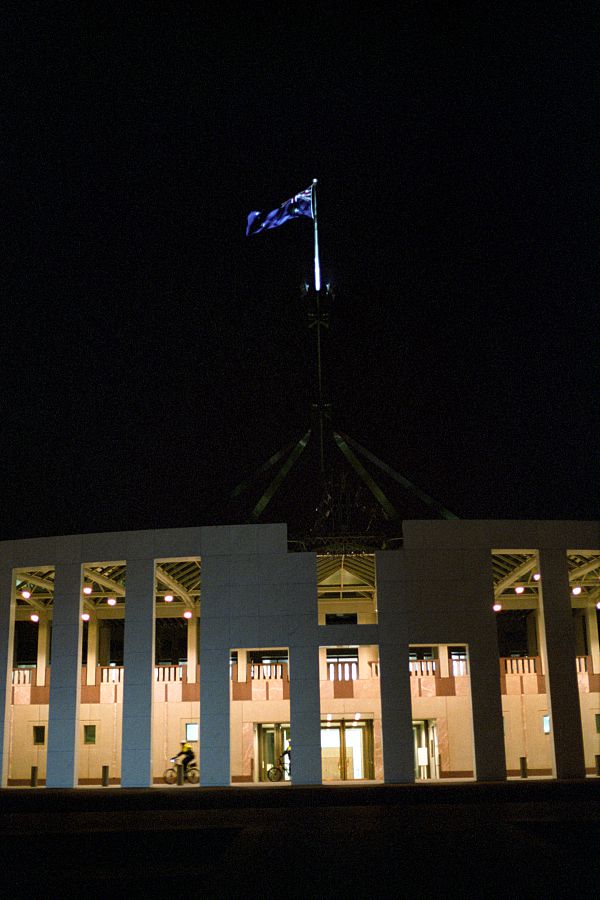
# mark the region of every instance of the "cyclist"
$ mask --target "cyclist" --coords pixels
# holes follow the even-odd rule
[[[172,759],[175,764],[183,763],[184,771],[184,775],[187,771],[189,765],[195,761],[195,754],[190,744],[186,741],[180,741],[181,748],[178,754]]]

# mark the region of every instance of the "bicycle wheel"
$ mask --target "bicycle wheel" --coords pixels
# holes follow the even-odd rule
[[[267,773],[267,777],[270,782],[277,782],[281,780],[283,776],[283,773],[281,768],[277,766],[274,766],[269,769]]]
[[[177,774],[176,769],[171,767],[166,769],[163,776],[166,783],[169,784],[174,784],[177,779]]]
[[[193,766],[188,768],[186,776],[187,781],[192,784],[197,784],[199,780],[199,772],[197,768]]]

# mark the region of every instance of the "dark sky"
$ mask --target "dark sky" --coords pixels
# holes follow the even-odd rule
[[[3,222],[1,538],[216,523],[230,490],[308,425],[314,355],[300,283],[312,273],[312,226],[306,218],[248,239],[243,232],[248,211],[273,208],[318,178],[321,263],[336,292],[325,365],[336,425],[464,518],[600,518],[600,369],[598,349],[598,28],[576,4],[561,13],[489,13],[401,1],[388,13],[338,2],[292,17],[255,3],[234,14],[226,3],[215,12],[198,3],[6,3],[3,14],[3,192],[7,200]]]

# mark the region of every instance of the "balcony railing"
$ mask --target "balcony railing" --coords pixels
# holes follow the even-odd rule
[[[576,661],[577,671],[581,673],[585,673],[589,671],[591,667],[589,663],[589,656],[577,656]]]
[[[19,668],[13,669],[12,676],[12,685],[27,685],[32,684],[32,672],[36,670],[32,668]]]
[[[516,674],[520,675],[527,674],[541,674],[540,658],[536,657],[505,657],[500,659],[501,671],[505,674]]]
[[[409,667],[411,676],[418,677],[431,675],[435,675],[438,661],[434,659],[425,659],[423,660],[409,660]]]
[[[124,670],[122,666],[114,666],[106,667],[102,666],[100,669],[100,684],[111,684],[122,683],[123,679],[123,672]]]
[[[280,680],[288,677],[287,668],[287,663],[250,663],[248,666],[248,676],[250,680]]]
[[[358,679],[358,665],[357,661],[337,662],[327,662],[328,681],[353,681]]]

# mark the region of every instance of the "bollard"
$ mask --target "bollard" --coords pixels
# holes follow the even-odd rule
[[[600,755],[596,755],[595,758],[596,775],[600,777]]]
[[[184,784],[184,769],[183,764],[178,764],[177,767],[177,785],[180,786]]]
[[[520,778],[528,778],[527,767],[527,757],[520,757]]]
[[[109,766],[107,765],[103,765],[102,768],[102,786],[109,786]]]
[[[32,766],[31,769],[30,787],[38,787],[38,766]]]

